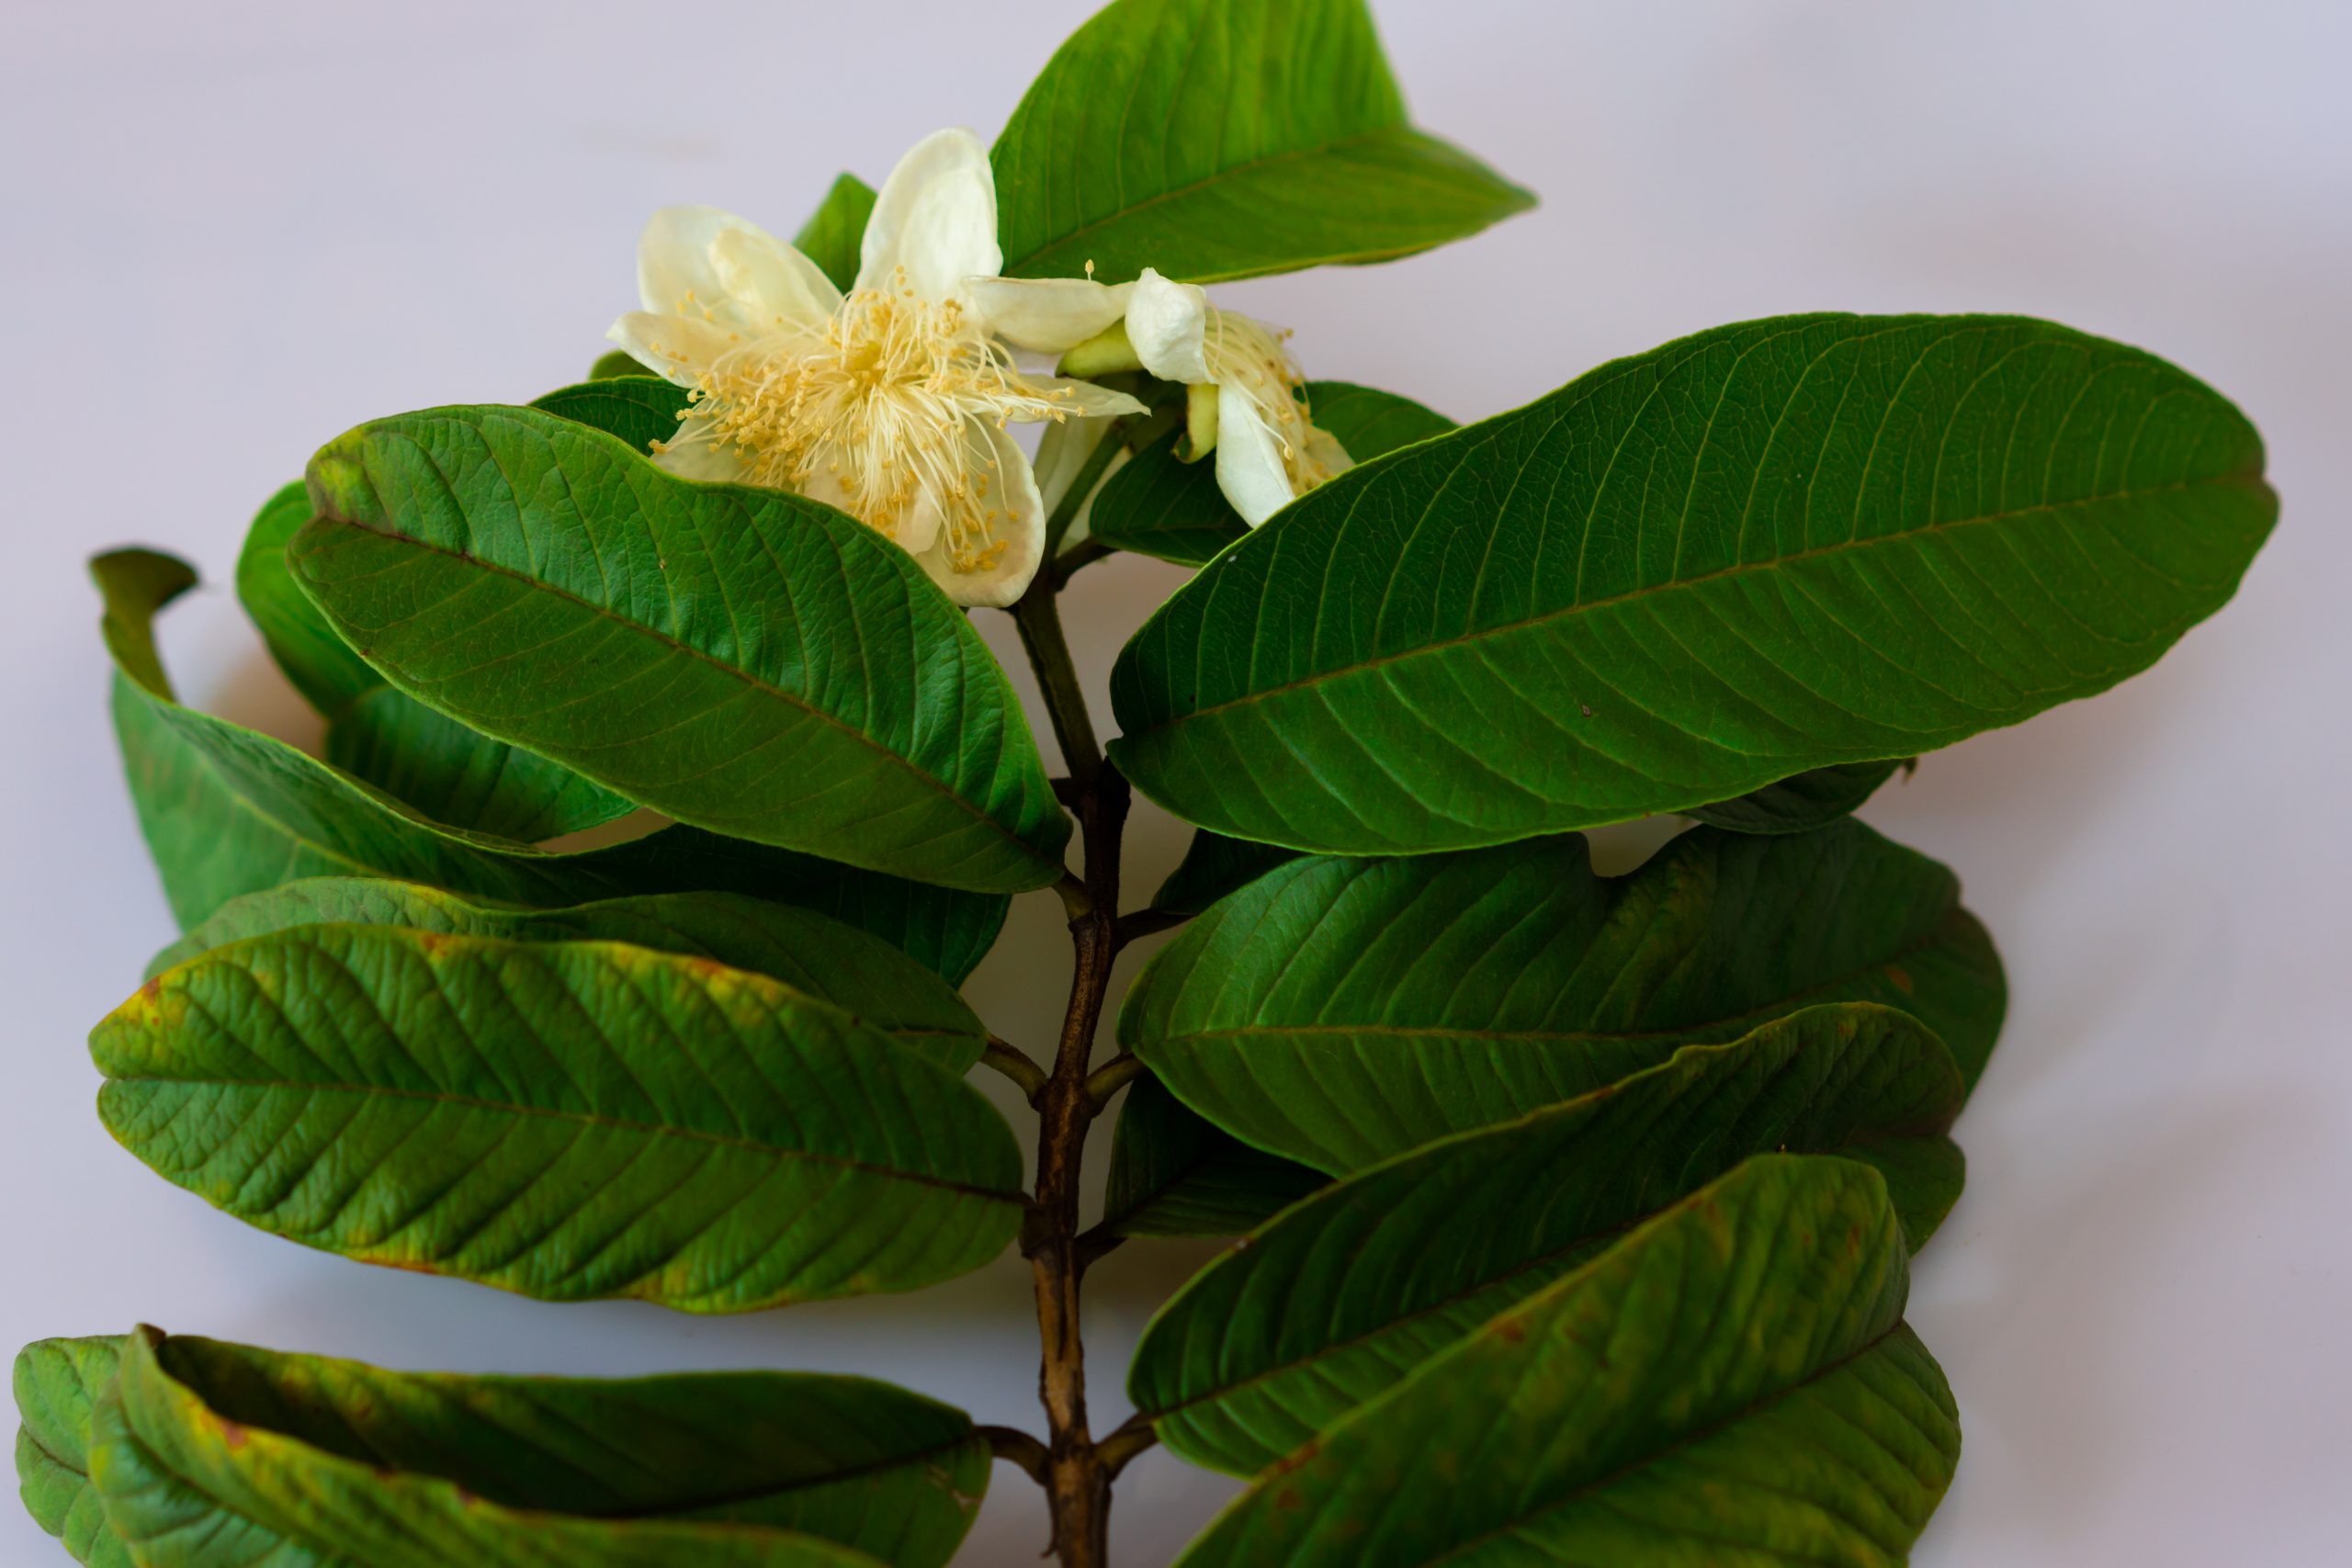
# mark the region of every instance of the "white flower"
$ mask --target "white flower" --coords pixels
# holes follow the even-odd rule
[[[1283,344],[1288,333],[1239,313],[1214,308],[1200,287],[1173,282],[1148,267],[1135,283],[1114,288],[1080,280],[1036,282],[999,278],[974,281],[975,296],[1007,339],[1021,347],[1039,350],[1071,349],[1085,341],[1078,329],[1115,310],[1123,315],[1125,344],[1087,344],[1065,368],[1098,373],[1127,363],[1208,394],[1193,402],[1191,420],[1195,455],[1214,448],[1219,487],[1238,513],[1253,527],[1306,491],[1352,465],[1338,439],[1313,424],[1302,393],[1304,376]]]
[[[1019,371],[973,300],[967,280],[992,277],[1001,266],[994,184],[985,151],[970,131],[944,130],[918,142],[884,183],[865,233],[856,284],[845,297],[800,252],[736,216],[700,206],[662,209],[649,223],[639,247],[640,310],[622,316],[607,335],[639,361],[695,394],[691,411],[655,460],[684,477],[786,488],[836,506],[904,547],[958,604],[1010,605],[1028,585],[1042,555],[1045,513],[1029,461],[1007,433],[1008,423],[1141,412],[1135,400],[1102,389]]]

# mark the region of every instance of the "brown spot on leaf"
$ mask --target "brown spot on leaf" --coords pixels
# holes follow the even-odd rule
[[[232,1451],[240,1450],[250,1441],[250,1434],[244,1427],[225,1417],[215,1416],[224,1445]]]
[[[1906,971],[1898,965],[1890,964],[1885,967],[1886,977],[1895,987],[1907,996],[1914,994],[1916,987],[1913,979]]]
[[[1494,1325],[1494,1332],[1506,1342],[1516,1345],[1523,1343],[1527,1337],[1527,1325],[1524,1320],[1517,1316],[1506,1316],[1497,1319]]]

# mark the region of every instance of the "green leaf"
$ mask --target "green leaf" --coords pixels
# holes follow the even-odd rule
[[[1731,800],[1689,808],[1685,814],[1704,824],[1736,831],[1773,834],[1806,831],[1851,814],[1907,761],[1902,759],[1834,765],[1798,774]]]
[[[534,400],[529,406],[615,435],[639,454],[649,454],[654,442],[674,437],[680,418],[691,402],[689,391],[662,378],[648,375],[632,359],[629,371],[609,375],[553,391]]]
[[[1724,1045],[1686,1047],[1668,1062],[1611,1087],[1486,1131],[1448,1138],[1355,1174],[1295,1204],[1193,1279],[1148,1326],[1130,1370],[1129,1395],[1170,1449],[1196,1463],[1246,1477],[1262,1471],[1502,1310],[1579,1266],[1636,1222],[1724,1174],[1754,1153],[1841,1153],[1874,1164],[1889,1149],[1893,1201],[1915,1249],[1950,1209],[1945,1182],[1904,1180],[1918,1167],[1958,1169],[1958,1150],[1944,1134],[1960,1110],[1963,1089],[1946,1049],[1908,1015],[1864,1003],[1808,1009]]]
[[[707,829],[945,886],[1012,893],[1058,880],[1070,824],[1055,801],[1014,692],[969,623],[902,549],[842,513],[785,492],[676,479],[605,434],[536,409],[435,410],[366,424],[322,449],[310,468],[318,516],[299,534],[288,558],[297,576],[345,637],[404,692],[476,729],[552,758],[645,806]]]
[[[1217,487],[1214,463],[1181,461],[1176,449],[1183,433],[1180,428],[1147,446],[1107,479],[1090,509],[1089,536],[1105,545],[1184,565],[1200,566],[1250,531]],[[1457,428],[1453,422],[1407,398],[1344,382],[1315,382],[1306,387],[1314,423],[1337,438],[1355,461],[1362,462]]]
[[[631,355],[623,350],[614,349],[600,355],[592,365],[587,379],[592,381],[639,376],[644,373],[644,367]]]
[[[436,821],[524,842],[544,840],[615,821],[635,809],[632,803],[548,759],[486,737],[384,684],[354,697],[327,728],[324,750],[330,763],[379,788]]]
[[[124,1338],[118,1337],[43,1340],[26,1347],[16,1358],[12,1382],[21,1422],[16,1440],[16,1462],[21,1496],[29,1514],[45,1532],[59,1538],[71,1556],[89,1568],[132,1568],[128,1549],[107,1526],[101,1499],[90,1480],[89,1449],[94,1405],[114,1380]]]
[[[877,197],[876,191],[852,174],[840,175],[815,212],[792,241],[841,290],[852,289],[860,265],[862,237]]]
[[[554,837],[618,819],[632,805],[546,760],[483,737],[390,690],[377,672],[353,653],[293,581],[285,558],[286,544],[312,513],[306,488],[299,481],[284,488],[266,504],[248,534],[237,568],[237,591],[277,664],[316,710],[328,718],[327,750],[334,762],[445,824],[523,840]]]
[[[1006,897],[947,890],[678,826],[597,852],[559,854],[441,826],[286,743],[176,705],[153,647],[153,614],[197,580],[186,563],[154,552],[129,549],[96,557],[90,569],[107,604],[102,630],[119,665],[112,703],[131,795],[175,914],[184,931],[201,922],[230,898],[312,875],[379,875],[514,904],[552,907],[638,893],[718,890],[753,894],[819,910],[886,938],[959,984],[996,939],[1010,902]]]
[[[1500,1315],[1302,1449],[1238,1499],[1178,1562],[1182,1568],[1282,1563],[1286,1568],[1396,1568],[1432,1563],[1607,1563],[1611,1568],[1678,1568],[1695,1563],[1894,1565],[1902,1562],[1950,1483],[1961,1446],[1956,1408],[1940,1371],[1901,1318],[1908,1276],[1897,1221],[1877,1172],[1840,1158],[1761,1156],[1643,1226],[1590,1263]]]
[[[275,662],[318,713],[330,717],[360,694],[381,686],[382,679],[349,649],[291,578],[286,565],[285,547],[312,513],[306,485],[298,479],[282,488],[266,502],[250,527],[236,567],[235,584],[239,599],[260,633]],[[162,683],[159,679],[141,682],[152,687]]]
[[[1726,1041],[1815,1003],[1860,1000],[1902,1008],[1939,1033],[1972,1085],[1996,1036],[2007,997],[1999,962],[1946,868],[1848,820],[1810,834],[1764,838],[1694,829],[1625,877],[1598,878],[1577,835],[1440,856],[1350,860],[1306,858],[1274,869],[1194,921],[1140,975],[1123,1009],[1118,1034],[1192,1110],[1254,1145],[1337,1174],[1361,1168],[1446,1134],[1493,1124],[1591,1091],[1664,1061],[1684,1043]]]
[[[231,1568],[232,1564],[312,1565],[652,1568],[688,1562],[784,1568],[941,1568],[964,1535],[989,1481],[989,1452],[963,1413],[885,1383],[853,1378],[755,1372],[676,1375],[613,1382],[401,1373],[317,1357],[286,1355],[142,1329],[126,1349],[117,1393],[99,1416],[98,1473],[109,1513],[154,1568]]]
[[[213,951],[153,979],[93,1032],[102,1119],[119,1141],[164,1176],[263,1230],[365,1260],[466,1278],[548,1300],[632,1296],[694,1312],[724,1312],[931,1284],[982,1266],[1014,1235],[1023,1212],[1018,1150],[1004,1120],[967,1084],[846,1014],[761,976],[613,942],[521,943],[380,927],[330,925],[288,930]]]
[[[1298,858],[1298,852],[1230,838],[1204,829],[1196,830],[1181,862],[1154,895],[1151,908],[1184,915],[1197,915],[1222,898],[1279,865]]]
[[[957,1074],[976,1065],[987,1043],[987,1028],[942,977],[881,939],[808,910],[736,895],[693,893],[628,897],[544,912],[485,908],[421,885],[373,879],[324,877],[299,881],[232,900],[150,964],[151,978],[215,948],[257,936],[319,925],[368,924],[521,942],[613,942],[695,957],[767,976],[811,998],[831,1003]]]
[[[1723,801],[1815,767],[1914,755],[2104,689],[2143,668],[2228,598],[2277,516],[2258,436],[2238,410],[2177,368],[2133,349],[2018,318],[1797,316],[1722,328],[1598,369],[1531,405],[1340,475],[1221,556],[1158,612],[1121,655],[1112,679],[1118,765],[1149,797],[1199,827],[1304,849],[1370,854],[1484,845]]]
[[[1327,1182],[1323,1173],[1248,1146],[1192,1112],[1148,1074],[1129,1087],[1117,1122],[1101,1230],[1123,1236],[1215,1236],[1247,1232]]]
[[[1363,0],[1114,0],[1064,43],[1022,100],[992,152],[1007,276],[1080,276],[1090,262],[1102,282],[1131,280],[1147,265],[1194,283],[1398,256],[1464,237],[1533,205],[1533,197],[1457,149],[1412,129]]]

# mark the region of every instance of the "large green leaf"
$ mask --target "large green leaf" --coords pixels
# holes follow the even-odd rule
[[[1090,507],[1089,536],[1103,545],[1197,567],[1250,531],[1219,490],[1213,462],[1181,460],[1177,447],[1184,433],[1179,428],[1147,445],[1105,481]],[[1409,399],[1346,382],[1315,382],[1307,386],[1314,423],[1334,436],[1358,463],[1456,428],[1455,423]]]
[[[1495,1128],[1443,1140],[1353,1175],[1290,1207],[1191,1280],[1148,1327],[1130,1369],[1129,1395],[1172,1450],[1195,1462],[1246,1477],[1263,1470],[1503,1309],[1576,1268],[1630,1225],[1762,1152],[1836,1153],[1873,1163],[1888,1148],[1892,1199],[1914,1247],[1939,1223],[1955,1196],[1960,1156],[1944,1134],[1961,1108],[1962,1088],[1947,1051],[1915,1019],[1868,1004],[1838,1004],[1800,1011],[1729,1044],[1687,1047],[1667,1063],[1612,1087]],[[1926,1168],[1948,1172],[1949,1179],[1918,1179]]]
[[[326,759],[334,765],[390,795],[434,820],[522,842],[537,842],[615,821],[635,809],[633,803],[552,761],[486,737],[381,683],[354,698],[326,728]]]
[[[1990,1051],[2007,1000],[1999,963],[1948,870],[1850,820],[1808,834],[1765,838],[1694,829],[1627,877],[1595,877],[1583,839],[1572,835],[1484,851],[1395,859],[1303,859],[1273,869],[1197,919],[1139,976],[1120,1016],[1119,1036],[1191,1108],[1252,1145],[1338,1174],[1448,1134],[1494,1123],[1589,1092],[1665,1060],[1683,1044],[1735,1039],[1768,1021],[1823,1001],[1869,1000],[1908,1010],[1939,1034],[1972,1084]]]
[[[344,641],[295,582],[286,563],[286,545],[312,513],[306,487],[299,480],[271,497],[248,532],[235,573],[239,595],[281,670],[328,722],[326,750],[336,766],[392,795],[438,822],[524,841],[557,837],[619,818],[632,805],[547,760],[473,732],[391,690]]]
[[[1261,1479],[1178,1560],[1182,1568],[1281,1563],[1285,1568],[1495,1568],[1514,1563],[1607,1564],[1611,1568],[1900,1564],[1950,1483],[1960,1448],[1957,1411],[1939,1369],[1900,1317],[1908,1284],[1900,1229],[1878,1172],[1841,1158],[1763,1155],[1646,1224],[1589,1263],[1510,1309],[1328,1430]]]
[[[859,269],[864,231],[877,199],[876,192],[854,175],[845,173],[838,176],[815,212],[796,235],[793,242],[841,290],[851,289]]]
[[[2016,318],[1798,316],[1722,328],[1597,369],[1535,404],[1378,459],[1325,484],[1227,552],[1158,612],[1122,654],[1114,673],[1114,759],[1140,790],[1195,825],[1294,847],[1358,854],[1485,845],[1724,800],[1813,768],[1914,755],[2101,690],[2141,670],[2228,598],[2277,516],[2257,434],[2233,406],[2177,368],[2143,353],[2046,323]]]
[[[989,1482],[989,1452],[964,1414],[888,1384],[860,1379],[770,1373],[676,1375],[613,1382],[400,1373],[322,1358],[280,1354],[143,1329],[127,1346],[116,1393],[99,1413],[96,1465],[109,1516],[154,1568],[359,1564],[380,1568],[759,1564],[773,1568],[941,1568],[964,1535]]]
[[[152,551],[126,550],[97,557],[91,570],[107,604],[103,628],[119,664],[112,705],[133,802],[175,916],[184,929],[198,925],[231,898],[300,878],[325,875],[379,876],[427,884],[470,896],[530,906],[564,905],[637,893],[720,890],[751,894],[817,909],[886,938],[959,984],[995,941],[1010,902],[1005,896],[945,889],[678,826],[600,851],[559,854],[440,825],[288,744],[176,705],[153,647],[153,614],[196,581],[187,564]]]
[[[318,513],[288,551],[295,573],[345,637],[402,690],[477,729],[559,761],[635,801],[713,830],[952,886],[1011,893],[1057,881],[1070,825],[1054,797],[1015,694],[974,629],[903,549],[836,511],[781,491],[678,479],[608,435],[540,410],[484,407],[430,411],[365,424],[321,450],[309,471]]]
[[[812,911],[738,895],[700,893],[641,896],[543,911],[486,908],[420,885],[377,879],[323,877],[302,880],[232,900],[150,963],[150,976],[233,942],[307,926],[368,924],[515,942],[615,942],[696,957],[768,976],[810,997],[832,1004],[955,1072],[967,1071],[983,1054],[989,1033],[978,1017],[942,977],[883,940]]]
[[[382,684],[381,677],[346,646],[292,579],[285,561],[286,546],[312,514],[307,486],[298,479],[283,487],[266,502],[249,528],[235,570],[237,595],[278,667],[320,715],[331,717],[356,697]]]
[[[1023,97],[993,150],[1005,274],[1019,276],[1093,276],[1114,283],[1136,277],[1144,266],[1198,282],[1397,256],[1464,237],[1533,204],[1533,197],[1457,149],[1412,129],[1363,0],[1114,0],[1064,43]]]
[[[1736,831],[1778,834],[1810,830],[1851,814],[1905,763],[1901,759],[1833,765],[1801,773],[1730,800],[1687,808],[1686,814],[1702,823]]]
[[[615,435],[639,453],[650,453],[653,443],[675,436],[680,418],[690,403],[690,392],[663,378],[642,373],[641,367],[636,373],[594,378],[543,395],[529,405]]]
[[[1250,1230],[1326,1182],[1323,1173],[1243,1145],[1186,1108],[1148,1074],[1128,1088],[1116,1125],[1101,1229],[1126,1236],[1191,1236],[1232,1235]]]
[[[1014,1235],[1023,1211],[1018,1150],[1004,1121],[968,1084],[840,1010],[749,971],[613,942],[521,943],[381,927],[334,925],[292,929],[215,950],[153,979],[93,1032],[102,1119],[117,1139],[165,1177],[262,1229],[365,1260],[466,1278],[550,1300],[632,1295],[694,1312],[724,1312],[933,1283],[984,1265]]]
[[[1227,838],[1206,829],[1196,830],[1181,862],[1152,897],[1152,908],[1182,915],[1199,914],[1222,898],[1279,865],[1298,858],[1298,851]]]
[[[125,1340],[119,1337],[44,1340],[26,1347],[15,1359],[12,1383],[20,1419],[15,1451],[20,1495],[31,1517],[87,1568],[132,1568],[128,1549],[107,1525],[102,1500],[91,1483],[89,1456],[92,1414],[98,1398],[113,1382]]]

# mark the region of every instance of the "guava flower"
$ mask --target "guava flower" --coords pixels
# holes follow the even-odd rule
[[[1041,560],[1045,512],[1029,460],[1007,433],[1009,423],[1141,412],[1134,399],[1098,387],[1020,371],[974,301],[967,280],[992,277],[1001,265],[994,182],[984,148],[970,132],[953,129],[924,139],[903,158],[881,188],[862,242],[860,272],[846,297],[798,250],[734,215],[705,207],[667,207],[648,222],[638,253],[641,310],[622,315],[607,335],[639,362],[695,394],[676,438],[660,445],[654,460],[683,477],[785,488],[835,506],[907,548],[957,604],[1010,605],[1026,587]]]
[[[1065,352],[1064,372],[1086,376],[1133,367],[1194,389],[1189,421],[1194,456],[1215,450],[1218,485],[1238,513],[1253,528],[1304,492],[1353,465],[1339,440],[1312,423],[1302,374],[1284,344],[1289,333],[1245,315],[1212,306],[1201,287],[1173,282],[1148,267],[1135,283],[1112,287],[1083,280],[976,279],[974,293],[1008,341],[1023,349]],[[1115,310],[1122,324],[1081,337],[1079,329]]]

